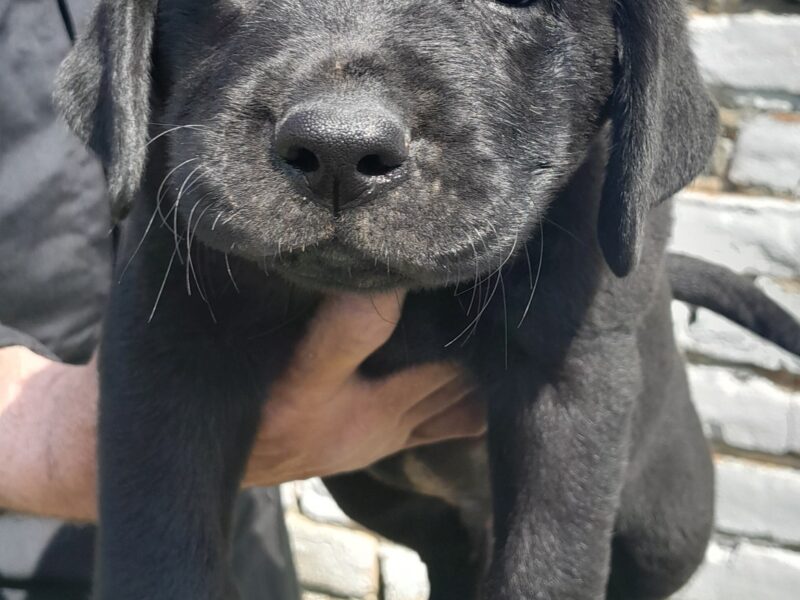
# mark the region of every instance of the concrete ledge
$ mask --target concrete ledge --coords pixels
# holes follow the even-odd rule
[[[731,547],[713,542],[706,555],[706,562],[686,587],[674,596],[674,600],[796,600],[800,587],[800,554],[782,549],[742,542]]]

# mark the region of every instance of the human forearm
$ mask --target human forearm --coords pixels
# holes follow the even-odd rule
[[[94,520],[96,512],[95,475],[95,439],[97,400],[96,365],[76,366],[64,365],[42,357],[23,347],[0,348],[0,507],[16,511],[76,520]]]
[[[358,373],[359,364],[389,338],[401,313],[397,295],[389,294],[378,297],[355,297],[327,301],[320,310],[293,364],[271,390],[263,421],[243,481],[244,486],[274,485],[294,479],[356,470],[408,447],[460,437],[480,435],[486,426],[484,404],[470,396],[471,387],[451,365],[423,365],[375,382],[363,380]],[[96,516],[96,453],[98,390],[96,365],[68,366],[42,357],[22,346],[0,349],[0,508],[74,520],[94,520]]]

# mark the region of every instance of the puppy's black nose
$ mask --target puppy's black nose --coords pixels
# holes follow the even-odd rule
[[[314,102],[295,107],[276,126],[275,150],[279,158],[291,167],[290,172],[300,186],[308,189],[315,200],[330,205],[335,212],[371,198],[397,183],[404,174],[403,165],[408,156],[409,133],[399,115],[376,102],[333,100]]]

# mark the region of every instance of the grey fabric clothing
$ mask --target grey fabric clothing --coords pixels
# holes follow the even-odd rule
[[[0,228],[0,321],[5,331],[3,344],[22,342],[41,351],[42,345],[67,362],[87,361],[96,342],[97,331],[110,279],[110,243],[108,210],[101,167],[55,115],[50,99],[51,84],[59,63],[71,45],[55,0],[0,0]],[[90,3],[80,0],[75,3],[77,17],[83,19]]]
[[[0,346],[23,345],[42,355],[72,363],[87,362],[95,347],[111,278],[113,238],[102,168],[56,116],[50,99],[52,79],[71,42],[57,0],[0,0]],[[90,593],[95,527],[0,513],[0,600],[85,600]],[[244,600],[297,600],[299,594],[277,489],[261,489],[242,494],[234,523],[234,569]],[[92,6],[91,0],[70,0],[68,7],[78,31],[86,21]]]

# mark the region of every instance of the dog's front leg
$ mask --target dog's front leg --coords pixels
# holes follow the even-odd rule
[[[217,351],[209,342],[195,341],[190,346],[180,345],[157,357],[137,349],[105,351],[99,441],[100,463],[100,529],[95,600],[228,600],[236,598],[228,573],[228,532],[231,509],[259,415],[260,388],[245,391],[246,385],[236,377],[245,375],[232,356]],[[132,371],[129,377],[116,371],[126,367]]]
[[[627,461],[631,412],[638,391],[635,374],[638,370],[636,346],[625,336],[575,341],[557,371],[537,374],[523,368],[509,370],[499,393],[491,403],[489,428],[496,539],[494,556],[485,596],[487,600],[599,600],[604,598],[609,568],[612,532]]]
[[[240,342],[222,323],[214,325],[199,300],[187,298],[178,281],[169,283],[176,289],[168,288],[151,324],[147,320],[150,295],[142,292],[148,281],[145,276],[132,277],[114,290],[101,352],[101,396],[99,430],[100,527],[95,600],[229,600],[236,597],[228,571],[228,535],[230,512],[259,421],[260,409],[270,379],[280,367]]]

